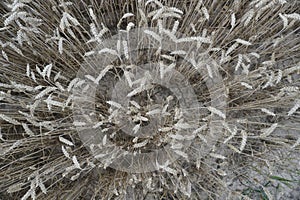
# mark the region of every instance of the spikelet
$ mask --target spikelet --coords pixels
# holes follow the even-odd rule
[[[184,152],[179,150],[174,150],[175,153],[186,159],[188,159],[188,155]]]
[[[97,18],[95,14],[94,13],[94,12],[92,8],[87,9],[89,10],[89,13],[94,22],[97,22]]]
[[[138,134],[137,133],[140,129],[140,124],[138,124],[134,126],[133,131],[134,134]]]
[[[107,135],[105,134],[102,140],[102,144],[104,147],[107,143]]]
[[[97,78],[96,77],[95,83],[98,84],[99,84],[99,81],[105,76],[108,71],[114,68],[114,66],[113,65],[109,65],[107,66],[102,70]]]
[[[166,35],[174,42],[178,41],[177,40],[177,38],[175,34],[174,34],[170,31],[166,29],[162,29],[161,32],[162,33]]]
[[[69,154],[64,146],[62,146],[62,151],[65,157],[69,159],[71,159],[70,155]]]
[[[231,29],[233,29],[235,27],[236,23],[236,17],[234,12],[232,15],[231,13]]]
[[[170,7],[166,6],[165,9],[166,7],[166,11],[177,13],[182,15],[185,13],[183,11],[178,8],[174,7]]]
[[[145,30],[144,33],[151,36],[152,37],[159,42],[161,42],[162,39],[161,36],[160,36],[156,33],[152,31],[148,30]]]
[[[5,60],[9,62],[8,56],[7,55],[4,50],[2,50],[2,54],[5,59]]]
[[[135,25],[135,24],[131,22],[129,23],[128,24],[126,28],[126,31],[129,32]]]
[[[300,14],[296,13],[291,13],[293,14],[284,14],[285,17],[299,21],[300,21]]]
[[[244,27],[247,27],[249,24],[254,15],[254,9],[250,9],[247,13],[245,13],[241,20],[242,23],[244,23]]]
[[[131,81],[131,76],[132,76],[134,75],[130,72],[126,71],[124,71],[124,75],[127,82],[130,88],[132,88],[133,84],[132,79]]]
[[[203,4],[203,0],[198,0],[198,2],[195,8],[196,11],[201,12],[201,10],[200,9]]]
[[[239,154],[243,153],[238,149],[232,145],[231,144],[227,144],[228,147],[235,152]]]
[[[223,160],[227,158],[226,157],[222,155],[214,153],[210,153],[209,155],[214,158],[221,159]]]
[[[79,82],[80,79],[78,78],[74,78],[69,84],[67,90],[69,92],[70,92],[76,83]]]
[[[262,108],[261,111],[267,114],[272,116],[276,116],[276,114],[265,108]]]
[[[239,45],[238,43],[234,43],[233,45],[229,47],[225,54],[225,56],[227,56],[235,50]]]
[[[177,140],[185,140],[185,137],[179,134],[172,134],[171,133],[170,138]]]
[[[54,91],[58,89],[55,87],[48,87],[42,91],[37,95],[35,96],[35,100],[40,99],[49,93]]]
[[[283,23],[283,29],[287,28],[288,24],[288,19],[284,14],[283,16],[280,12],[279,15],[279,17],[282,19]]]
[[[55,82],[55,86],[62,92],[66,91],[65,90],[63,86],[62,87],[61,83],[57,82]]]
[[[24,129],[26,134],[30,136],[34,136],[34,132],[33,134],[32,129],[31,131],[26,123],[22,123],[22,125]]]
[[[116,102],[112,101],[108,101],[105,103],[109,103],[108,104],[115,107],[119,109],[124,109],[122,105]]]
[[[16,192],[17,192],[23,189],[22,186],[25,184],[23,183],[16,183],[18,184],[14,184],[10,186],[9,186],[6,192],[10,194]]]
[[[225,139],[223,143],[225,144],[229,142],[227,141],[229,141],[236,135],[237,131],[236,131],[232,133],[229,137]]]
[[[145,4],[145,6],[146,6],[151,3],[154,3],[160,7],[163,7],[163,5],[160,1],[156,0],[147,0]]]
[[[149,13],[148,13],[147,17],[149,18],[152,17],[152,20],[157,20],[161,18],[163,18],[163,16],[162,16],[165,11],[165,7],[162,7],[160,8]]]
[[[253,44],[245,40],[239,38],[235,40],[237,41],[236,42],[243,45],[248,46],[252,45]]]
[[[291,146],[292,149],[296,148],[300,143],[300,136],[295,143]]]
[[[177,60],[172,56],[166,55],[161,55],[161,57],[171,61],[174,62]]]
[[[20,122],[16,121],[18,120],[13,119],[10,117],[6,115],[2,114],[0,114],[0,118],[5,121],[11,124],[16,125],[20,125]]]
[[[288,68],[283,71],[283,74],[286,76],[295,72],[299,70],[300,70],[300,63],[298,63],[298,64],[292,67]]]
[[[247,135],[246,131],[243,130],[241,131],[242,139],[240,147],[240,148],[241,153],[244,149],[246,145],[247,139]]]
[[[72,24],[73,22],[74,27],[75,26],[81,25],[80,24],[77,19],[69,14],[70,13],[65,12],[64,11],[63,16],[60,23],[60,27],[63,32],[64,32],[65,28],[68,28],[70,25],[69,20]]]
[[[1,150],[0,155],[5,155],[9,152],[18,147],[22,144],[22,141],[20,140],[18,140],[12,144],[8,149],[4,150],[3,151],[1,147]]]
[[[260,57],[260,55],[259,54],[255,52],[252,52],[249,54],[259,59]]]
[[[206,20],[209,20],[209,16],[210,17],[207,9],[204,5],[201,9],[201,11],[202,11],[204,15]]]
[[[190,25],[194,33],[197,33],[196,27],[195,26],[192,22]]]
[[[209,77],[212,78],[213,78],[213,73],[211,68],[210,65],[207,64],[206,66],[208,73]]]
[[[163,132],[168,132],[174,129],[171,127],[162,127],[164,128],[159,128],[158,131]]]
[[[273,200],[273,196],[270,192],[266,187],[262,187],[264,192],[266,195],[268,199],[269,200]]]
[[[174,34],[177,32],[179,24],[179,22],[180,21],[176,20],[173,26],[171,33]]]
[[[28,91],[29,92],[35,91],[35,88],[32,87],[27,85],[22,84],[18,84],[14,82],[11,82],[11,86],[15,88],[15,89]],[[10,89],[10,86],[9,87]]]
[[[203,125],[195,130],[194,130],[192,134],[194,135],[196,134],[200,135],[198,133],[202,132],[202,131],[207,129],[207,124],[205,124]]]
[[[241,85],[247,88],[247,89],[251,89],[252,91],[253,88],[254,87],[249,84],[245,82],[241,82]]]
[[[235,71],[237,71],[241,65],[243,61],[243,56],[240,54],[238,54],[238,59],[235,69]]]
[[[80,169],[81,169],[81,168],[76,156],[74,155],[72,158],[73,164],[74,162],[74,167]]]
[[[108,53],[114,55],[119,56],[118,52],[116,50],[107,48],[104,48],[100,50],[99,49],[98,54],[103,54]]]
[[[45,67],[43,71],[43,75],[45,74],[49,80],[50,78],[50,77],[53,65],[51,64],[53,63],[49,64]],[[42,76],[44,77],[46,76]]]
[[[58,42],[58,50],[60,54],[63,54],[63,40],[65,39],[61,38],[60,38]]]
[[[294,106],[289,110],[288,115],[289,116],[293,115],[300,107],[300,100],[296,100],[296,102]]]
[[[126,60],[127,59],[129,59],[129,56],[128,45],[127,41],[122,41],[124,52]]]
[[[20,49],[15,45],[14,44],[9,42],[9,45],[14,51],[23,56],[23,53],[22,53],[21,49]]]
[[[169,54],[174,55],[183,55],[187,54],[187,52],[183,50],[179,50],[177,51],[173,51]]]
[[[187,123],[184,123],[179,121],[179,122],[174,125],[174,128],[179,130],[186,129],[194,128],[194,126]]]
[[[268,80],[265,85],[262,86],[262,89],[264,89],[270,86],[272,86],[274,81],[275,75],[273,71],[272,70],[270,75],[268,75]]]
[[[127,94],[127,97],[131,97],[137,94],[142,92],[143,91],[150,89],[154,86],[150,85],[143,85],[145,86],[141,86],[131,91],[131,92]]]
[[[279,124],[275,123],[270,126],[270,127],[263,130],[262,131],[263,133],[259,136],[263,138],[265,137],[268,137],[270,134],[274,132],[274,130],[279,126],[277,125]]]
[[[182,16],[180,14],[174,13],[170,12],[172,13],[163,13],[161,16],[161,18],[174,18],[181,19]]]
[[[282,79],[283,75],[283,71],[279,69],[278,72],[278,73],[275,84],[279,84]]]
[[[118,23],[117,26],[119,29],[121,24],[124,18],[125,20],[126,18],[136,16],[132,13],[125,13],[121,18]]]
[[[140,148],[146,146],[148,142],[148,140],[144,140],[143,142],[137,143],[133,145],[133,148]]]
[[[69,146],[74,146],[74,144],[70,141],[61,136],[59,136],[59,141]]]
[[[96,25],[93,23],[91,23],[90,26],[90,32],[94,35],[92,36],[97,37],[98,35],[98,31]]]
[[[212,113],[215,114],[224,119],[226,119],[226,115],[221,111],[213,107],[209,106],[207,109]]]
[[[198,36],[199,37],[188,37],[177,39],[176,43],[190,42],[197,41],[202,43],[206,43],[208,44],[212,43],[212,40],[210,38],[206,37],[202,37]]]

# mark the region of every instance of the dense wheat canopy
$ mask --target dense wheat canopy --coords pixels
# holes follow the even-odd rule
[[[127,0],[1,0],[0,5],[0,43],[1,47],[0,66],[0,199],[148,199],[299,199],[300,177],[300,6],[300,1],[296,0]]]

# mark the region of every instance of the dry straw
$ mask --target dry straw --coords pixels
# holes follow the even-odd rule
[[[222,1],[200,0],[140,0],[136,1],[60,0],[39,1],[33,0],[1,0],[0,5],[0,43],[1,47],[0,72],[0,197],[4,199],[98,199],[198,199],[273,199],[280,194],[282,199],[293,199],[292,190],[299,184],[300,78],[300,2],[296,0],[244,0]],[[136,67],[147,62],[162,63],[160,78],[167,79],[172,70],[177,70],[184,74],[197,96],[203,118],[184,121],[184,115],[195,110],[181,111],[178,107],[176,98],[165,101],[171,92],[148,83],[146,77],[135,77]],[[138,173],[128,173],[111,168],[110,163],[119,156],[117,150],[107,153],[105,148],[113,144],[137,155],[161,148],[170,142],[178,158],[175,162],[151,163],[159,168],[156,172]],[[88,82],[98,86],[100,91],[96,96],[95,112],[86,113],[85,120],[97,118],[98,122],[92,124],[85,121],[77,121],[73,118],[74,98],[73,89],[80,88],[84,91],[89,91]],[[189,52],[185,49],[170,49],[170,53],[159,48],[153,49],[144,41],[139,44],[140,50],[131,49],[131,30],[144,27],[154,27],[159,31],[145,30],[148,39],[159,45],[167,39],[174,43],[176,47],[183,45],[196,47]],[[127,96],[131,101],[127,106],[108,98],[108,86],[123,75],[130,89]],[[78,126],[82,128],[101,129],[105,135],[102,141],[90,146],[99,156],[93,156],[80,139],[76,130]],[[118,58],[98,74],[87,74],[86,79],[77,78],[77,72],[86,59],[92,67],[102,62],[97,59],[98,54]],[[117,128],[113,130],[122,113],[134,118],[133,136],[121,134]],[[163,119],[164,126],[157,127],[157,133],[145,139],[138,137],[139,130],[154,118]],[[227,94],[220,94],[221,89],[215,86],[215,91],[208,91],[206,83],[217,79],[209,59],[215,61]],[[210,98],[209,93],[227,96],[226,110],[221,110],[212,106],[214,100]],[[102,42],[120,31],[128,37],[117,40],[114,46],[101,46]],[[199,52],[188,63],[183,61],[195,48]],[[149,102],[160,102],[149,108],[142,100],[149,97]],[[223,130],[211,135],[211,124]],[[139,165],[133,160],[127,160],[130,166]],[[191,141],[189,148],[185,149],[184,141]],[[154,99],[164,91],[162,100]],[[216,122],[212,120],[216,115],[220,120]],[[202,65],[205,70],[197,72]],[[203,149],[208,152],[203,157]],[[181,32],[185,37],[178,37]],[[101,163],[98,158],[106,161]],[[188,95],[184,100],[189,101]]]

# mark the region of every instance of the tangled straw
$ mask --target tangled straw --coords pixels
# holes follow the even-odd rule
[[[300,100],[300,3],[296,0],[258,0],[210,1],[206,0],[162,1],[155,0],[121,1],[103,1],[85,0],[75,1],[53,0],[46,1],[28,0],[5,0],[0,3],[0,36],[1,52],[0,63],[0,196],[5,199],[212,199],[296,199],[292,192],[299,188]]]

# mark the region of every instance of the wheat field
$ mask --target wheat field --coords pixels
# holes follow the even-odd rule
[[[234,199],[296,200],[300,198],[300,1],[296,0],[122,0],[1,0],[0,5],[0,43],[1,47],[0,66],[0,199],[6,200],[21,199],[106,199],[146,200],[197,199]]]

